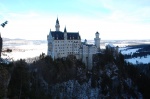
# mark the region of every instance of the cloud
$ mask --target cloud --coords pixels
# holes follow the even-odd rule
[[[18,18],[30,18],[39,16],[37,13],[33,12],[30,12],[26,13],[8,13],[9,16],[15,18],[15,17]]]
[[[2,30],[2,35],[3,37],[12,38],[16,38],[33,39],[46,39],[46,35],[48,31],[49,32],[48,22],[48,18],[47,17],[43,17],[34,12],[35,13],[26,13],[22,14],[18,13],[9,13],[9,18],[7,26]]]
[[[78,30],[80,34],[82,39],[93,40],[97,31],[100,32],[100,38],[101,36],[102,40],[109,39],[114,39],[112,40],[119,39],[148,39],[149,36],[148,36],[150,29],[149,30],[150,24],[148,23],[149,24],[139,23],[132,23],[124,20],[121,21],[121,18],[123,19],[123,14],[122,16],[117,16],[116,14],[116,20],[114,14],[114,18],[111,16],[104,18],[95,18],[80,16],[63,15],[59,15],[58,17],[60,24],[60,30],[63,31],[65,26],[67,27],[67,31],[70,32],[78,32]],[[16,13],[9,15],[11,16],[10,20],[11,19],[6,27],[6,28],[3,29],[2,35],[3,37],[14,38],[34,39],[42,39],[46,40],[47,38],[47,34],[49,33],[50,29],[53,31],[55,31],[55,24],[57,16],[52,14],[42,15],[39,13],[34,12],[32,13],[23,13],[25,14]],[[119,21],[118,18],[120,17]]]

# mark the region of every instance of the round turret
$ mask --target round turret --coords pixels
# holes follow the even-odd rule
[[[100,43],[99,32],[96,32],[95,35],[97,37],[94,38],[95,44],[98,49],[100,49]]]
[[[99,38],[99,32],[96,32],[95,34],[96,38]]]
[[[87,40],[85,39],[84,43],[87,44]]]

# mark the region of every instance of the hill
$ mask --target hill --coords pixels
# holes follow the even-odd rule
[[[22,59],[14,62],[8,66],[1,64],[2,70],[5,69],[8,76],[5,81],[0,83],[1,84],[9,83],[2,89],[5,91],[1,91],[1,95],[0,97],[17,98],[41,99],[42,98],[46,99],[57,98],[63,98],[67,99],[74,98],[76,99],[87,98],[97,99],[102,98],[150,98],[149,94],[150,88],[150,79],[144,74],[139,71],[138,68],[133,65],[126,62],[123,55],[119,53],[116,57],[110,50],[106,49],[103,53],[95,55],[95,59],[93,67],[90,72],[81,61],[82,60],[77,60],[74,56],[70,56],[65,59],[63,58],[54,60],[50,57],[43,54],[40,55],[38,60],[33,61],[33,63],[28,64]],[[4,72],[0,72],[0,76],[4,74]],[[4,90],[8,89],[8,92]]]

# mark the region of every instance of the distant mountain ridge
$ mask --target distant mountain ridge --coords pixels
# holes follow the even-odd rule
[[[119,44],[124,44],[133,45],[141,44],[145,43],[143,44],[147,43],[145,44],[149,43],[150,45],[150,40],[101,40],[101,42],[100,42],[102,45],[106,43],[111,43],[116,45]],[[13,38],[3,38],[3,42],[11,41],[15,41],[16,43],[21,41],[28,42],[33,42],[34,44],[38,44],[47,43],[47,40],[31,40],[19,38],[11,39]],[[87,39],[88,43],[94,44],[94,40],[88,40]],[[80,41],[85,41],[83,39]]]

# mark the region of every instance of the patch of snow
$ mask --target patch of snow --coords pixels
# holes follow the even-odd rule
[[[1,58],[0,60],[0,64],[1,63],[9,64],[10,63],[8,59],[5,59]]]
[[[119,51],[127,50],[129,47],[119,47]]]
[[[122,43],[120,44],[114,44],[114,46],[123,47],[125,47],[131,44],[127,43]]]
[[[123,55],[128,54],[132,54],[138,51],[140,48],[137,48],[133,49],[124,49],[120,50]]]
[[[132,80],[129,78],[128,77],[125,81],[129,88],[133,87],[132,86]]]
[[[109,69],[107,69],[106,73],[109,78],[110,76],[112,73],[113,72]]]
[[[150,44],[150,42],[148,41],[146,42],[142,42],[145,44]]]
[[[105,49],[106,48],[104,44],[103,47],[101,44],[100,47],[101,49]]]
[[[116,47],[111,43],[106,43],[105,46]]]
[[[141,63],[146,64],[150,63],[150,55],[145,56],[147,57],[140,57],[142,58],[138,57],[136,58],[126,59],[126,61],[132,63],[133,64],[137,64]]]
[[[47,44],[42,44],[40,45],[21,45],[16,47],[15,46],[16,50],[17,51],[13,51],[10,53],[5,53],[5,57],[3,54],[2,57],[3,59],[10,58],[14,60],[23,59],[31,58],[36,57],[43,53],[47,54]],[[19,50],[19,52],[17,49],[23,49],[22,51]]]

